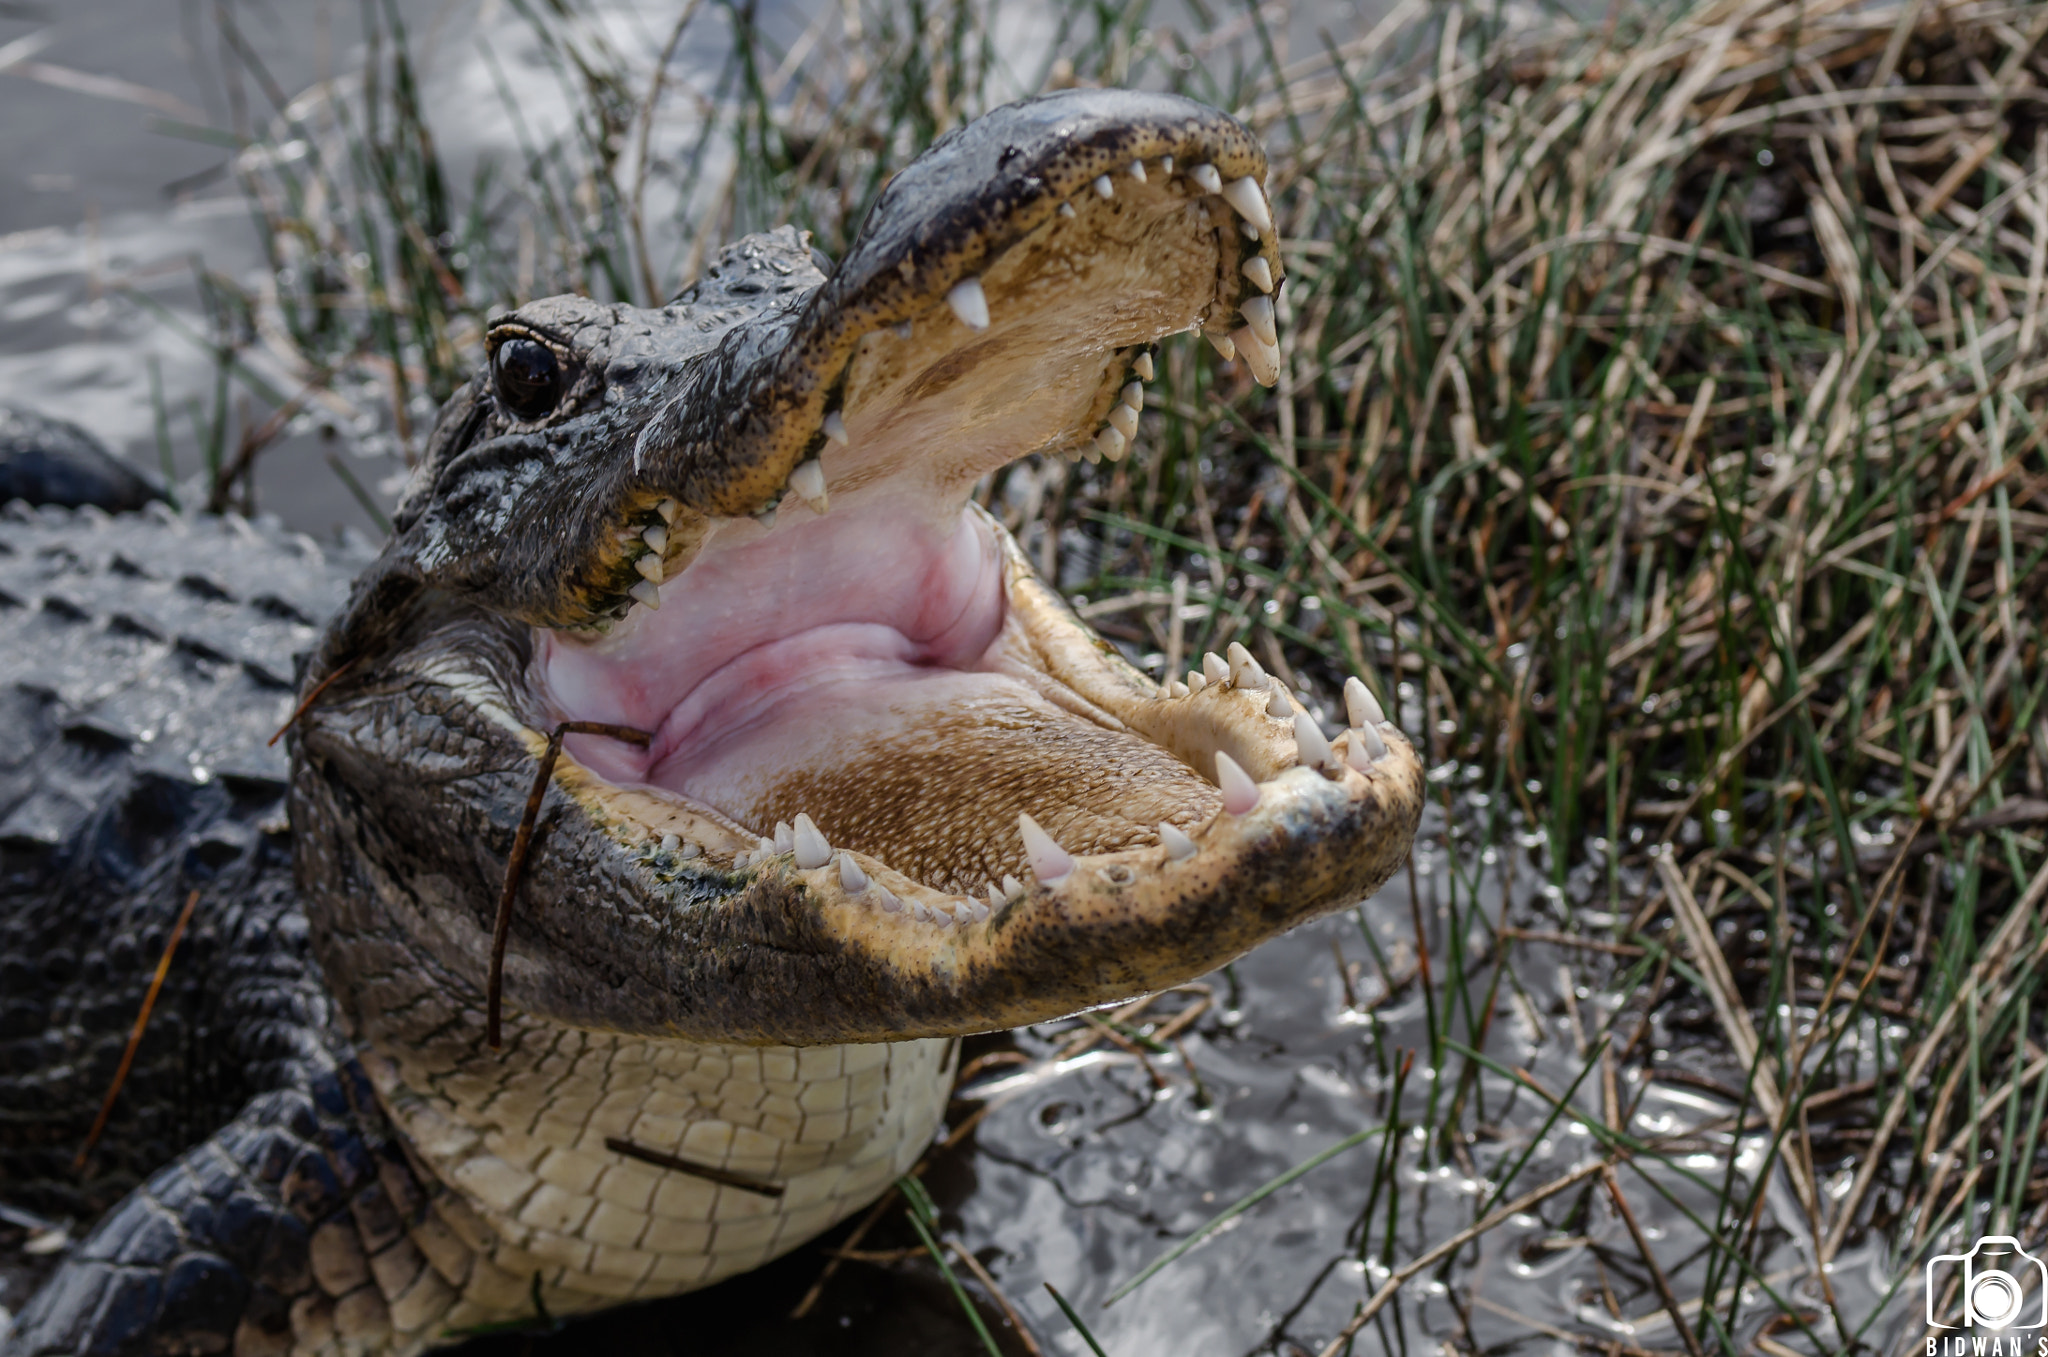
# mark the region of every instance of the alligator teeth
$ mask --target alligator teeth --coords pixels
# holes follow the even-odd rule
[[[680,514],[682,505],[678,501],[672,498],[664,498],[657,507],[657,511],[666,523],[672,525],[675,519]]]
[[[1158,827],[1158,833],[1161,844],[1165,850],[1169,861],[1182,861],[1194,855],[1197,850],[1192,840],[1182,831],[1170,823],[1162,822]]]
[[[734,871],[742,871],[747,868],[750,858],[750,853],[745,849],[733,855],[732,866]]]
[[[791,825],[783,820],[775,823],[772,845],[773,851],[778,854],[794,852],[794,833]]]
[[[1058,208],[1058,213],[1061,217],[1070,219],[1076,217],[1076,210],[1070,202],[1062,202]]]
[[[771,504],[756,512],[752,517],[765,530],[772,530],[775,526],[777,515],[777,508],[776,504]]]
[[[980,922],[989,917],[992,911],[991,905],[977,901],[970,901],[966,907],[966,911],[971,915],[971,922]],[[1001,903],[999,899],[994,904],[999,908]],[[990,887],[992,895],[994,889]]]
[[[807,814],[800,813],[796,816],[793,831],[793,845],[796,864],[800,869],[811,870],[825,866],[831,859],[832,851],[828,842]]]
[[[1256,242],[1261,239],[1259,229],[1248,221],[1240,220],[1239,224],[1242,234],[1251,241]]]
[[[1141,382],[1134,381],[1125,385],[1121,393],[1121,403],[1134,411],[1141,411],[1144,407],[1144,390]]]
[[[1248,298],[1242,303],[1240,309],[1248,326],[1264,345],[1276,348],[1278,339],[1273,303],[1269,296],[1260,295]]]
[[[1231,666],[1222,658],[1212,651],[1205,653],[1202,663],[1202,671],[1207,682],[1221,684],[1231,676]]]
[[[1242,643],[1232,641],[1226,650],[1231,680],[1240,688],[1265,687],[1265,674],[1256,660]]]
[[[1227,361],[1235,358],[1237,352],[1235,343],[1229,334],[1222,335],[1205,332],[1205,336],[1222,358]]]
[[[990,325],[990,315],[986,297],[978,277],[969,276],[958,283],[946,294],[947,304],[962,323],[972,330],[985,330]]]
[[[657,585],[662,582],[664,575],[662,559],[657,553],[649,552],[635,559],[634,564],[636,570],[649,582]]]
[[[1238,817],[1247,814],[1256,807],[1260,796],[1259,786],[1241,766],[1222,751],[1216,753],[1217,779],[1226,812]]]
[[[640,535],[641,539],[651,551],[658,554],[664,552],[667,544],[667,533],[664,528],[657,526],[649,526]]]
[[[1172,155],[1161,156],[1161,172],[1165,175],[1170,176],[1173,172],[1175,161]]]
[[[1277,383],[1280,365],[1278,346],[1267,344],[1247,325],[1233,332],[1231,337],[1237,349],[1241,353],[1252,376],[1260,385],[1271,387]]]
[[[756,858],[760,859],[774,855],[779,851],[790,851],[786,848],[779,848],[774,840],[765,836],[759,836],[757,842]],[[777,829],[787,831],[787,825],[779,825]]]
[[[1005,874],[1001,881],[1002,896],[1007,900],[1016,898],[1025,891],[1022,883],[1015,875]]]
[[[632,586],[628,592],[630,597],[652,610],[658,610],[660,603],[659,591],[655,584],[649,581],[644,580]]]
[[[1223,185],[1219,173],[1212,164],[1202,163],[1189,168],[1189,177],[1202,189],[1207,193],[1218,194],[1223,191]]]
[[[878,902],[885,913],[899,913],[903,907],[902,901],[887,888],[877,883],[874,888],[878,896]]]
[[[989,904],[992,908],[1000,908],[1005,901],[996,883],[990,882],[986,888],[986,893]]]
[[[1105,199],[1110,199],[1114,197],[1115,187],[1109,175],[1105,174],[1097,177],[1093,182],[1094,191],[1101,197]]]
[[[1272,232],[1273,223],[1263,190],[1255,178],[1247,176],[1222,187],[1221,194],[1237,213],[1261,233]]]
[[[1026,813],[1019,813],[1019,827],[1029,866],[1040,883],[1049,886],[1068,875],[1075,867],[1075,859],[1053,839]]]
[[[821,421],[821,432],[831,441],[840,445],[845,445],[850,441],[841,410],[835,410],[827,413]]]
[[[1290,717],[1294,710],[1293,705],[1280,682],[1275,678],[1272,682],[1267,708],[1268,715],[1277,718],[1285,719]]]
[[[1130,405],[1119,403],[1112,406],[1105,416],[1108,422],[1125,440],[1135,439],[1138,426],[1138,413]]]
[[[1347,761],[1360,772],[1368,771],[1372,764],[1387,753],[1387,747],[1374,726],[1366,725],[1350,732],[1347,753]]]
[[[1264,257],[1255,255],[1243,262],[1241,270],[1246,278],[1263,293],[1271,293],[1275,287],[1269,263]]]
[[[931,908],[921,901],[911,903],[910,910],[912,917],[921,922],[934,922],[937,916]]]
[[[1183,698],[1191,695],[1188,685],[1178,680],[1170,680],[1166,686],[1167,696],[1175,698]]]
[[[1350,725],[1354,727],[1363,727],[1383,721],[1385,717],[1381,706],[1368,687],[1356,676],[1351,676],[1345,681],[1343,693]]]
[[[684,860],[692,860],[702,856],[704,850],[701,844],[691,842],[683,845],[679,856]]]
[[[1190,695],[1200,693],[1207,685],[1207,679],[1200,670],[1190,669],[1186,677],[1186,686]]]
[[[1297,747],[1297,759],[1300,766],[1320,768],[1330,763],[1332,756],[1331,744],[1321,732],[1312,716],[1306,712],[1297,712],[1292,720]]]
[[[1142,160],[1134,160],[1130,167],[1131,177],[1141,183],[1147,182],[1147,174]]]
[[[838,861],[840,881],[843,889],[849,894],[859,894],[867,890],[870,882],[868,877],[855,861],[850,853],[841,852]]]
[[[1112,462],[1120,461],[1126,449],[1128,440],[1121,430],[1112,426],[1106,426],[1097,432],[1095,439],[1095,445],[1103,457]]]
[[[1155,365],[1151,353],[1145,352],[1139,354],[1133,361],[1132,366],[1133,370],[1142,381],[1152,381],[1155,377]]]
[[[673,834],[664,834],[660,841],[660,846],[663,851],[674,852],[681,846],[680,836]]]
[[[820,461],[814,458],[800,463],[791,471],[788,482],[790,489],[814,512],[822,516],[829,509],[825,477]]]

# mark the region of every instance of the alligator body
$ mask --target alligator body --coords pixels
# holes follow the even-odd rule
[[[1145,677],[1073,615],[969,494],[977,479],[1024,455],[1124,456],[1160,337],[1200,329],[1270,382],[1280,267],[1257,144],[1234,120],[1179,98],[1095,90],[1011,105],[945,139],[894,179],[836,266],[787,229],[731,246],[683,296],[655,311],[554,297],[493,322],[482,371],[445,406],[383,550],[371,560],[238,520],[17,508],[0,528],[0,673],[22,741],[6,754],[0,944],[8,1047],[0,1079],[0,1194],[43,1210],[103,1217],[22,1314],[6,1351],[414,1352],[471,1327],[684,1291],[759,1265],[868,1203],[930,1143],[961,1035],[1047,1019],[1184,981],[1377,888],[1406,854],[1420,810],[1421,765],[1356,679],[1334,739],[1240,648],[1179,679]],[[189,904],[193,923],[100,1149],[72,1168],[157,957]],[[283,748],[265,741],[304,702]]]

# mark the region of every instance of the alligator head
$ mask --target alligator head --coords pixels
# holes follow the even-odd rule
[[[1180,98],[1101,90],[1049,96],[1001,109],[941,141],[889,183],[837,268],[787,228],[728,248],[689,291],[657,311],[560,296],[520,308],[490,326],[486,366],[444,409],[385,552],[324,639],[304,682],[327,685],[295,728],[293,811],[318,948],[346,1003],[374,1021],[381,976],[401,965],[480,1000],[501,884],[541,751],[564,720],[631,726],[648,744],[572,735],[543,807],[516,899],[503,981],[509,1007],[568,1025],[701,1040],[811,1044],[956,1034],[1039,1021],[1186,980],[1377,888],[1407,853],[1419,816],[1422,776],[1413,748],[1354,681],[1348,728],[1333,740],[1243,652],[1161,685],[1128,664],[1039,579],[1006,530],[970,500],[977,478],[1031,454],[1125,455],[1159,338],[1199,328],[1269,382],[1277,370],[1271,295],[1282,275],[1256,141],[1233,119]]]

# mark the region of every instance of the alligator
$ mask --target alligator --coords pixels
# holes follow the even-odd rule
[[[1128,455],[1161,338],[1198,329],[1268,385],[1280,368],[1273,300],[1284,274],[1257,140],[1231,117],[1172,95],[1076,90],[1009,105],[947,135],[889,181],[836,266],[790,227],[742,239],[658,310],[554,296],[493,320],[479,372],[444,404],[381,550],[318,544],[260,519],[14,503],[0,519],[0,694],[16,737],[0,755],[0,1198],[95,1222],[19,1314],[5,1352],[412,1353],[481,1326],[683,1292],[760,1265],[875,1200],[932,1142],[964,1035],[1050,1020],[1185,981],[1376,890],[1409,852],[1425,783],[1415,750],[1356,678],[1334,737],[1241,646],[1163,681],[1146,676],[1070,610],[972,490],[1020,457]],[[163,990],[103,1135],[80,1155],[151,979]]]

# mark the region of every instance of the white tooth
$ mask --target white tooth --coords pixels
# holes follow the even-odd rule
[[[1306,712],[1297,712],[1293,720],[1298,762],[1301,766],[1320,768],[1330,763],[1332,753],[1330,743],[1320,730],[1312,716]]]
[[[1245,220],[1262,233],[1272,232],[1273,223],[1263,190],[1255,178],[1248,176],[1232,182],[1221,189],[1222,196]]]
[[[821,431],[832,442],[842,445],[848,444],[849,438],[842,412],[835,410],[827,413],[821,422]]]
[[[1135,411],[1142,411],[1144,407],[1144,390],[1141,382],[1134,381],[1125,385],[1121,393],[1121,404]]]
[[[899,913],[902,909],[902,901],[887,888],[878,884],[874,886],[879,898],[879,903],[884,912],[891,913]]]
[[[921,922],[932,922],[936,917],[934,911],[922,901],[911,902],[910,911],[913,917]]]
[[[1204,336],[1211,344],[1223,359],[1227,361],[1236,358],[1236,346],[1234,340],[1227,334],[1221,335],[1204,331]]]
[[[778,847],[774,840],[765,836],[760,836],[757,840],[756,858],[773,855],[778,851]]]
[[[659,591],[654,583],[644,580],[633,585],[628,592],[631,597],[651,610],[658,610],[660,604]]]
[[[702,856],[704,850],[701,844],[691,842],[682,846],[680,857],[684,860],[692,860]]]
[[[814,458],[802,462],[791,471],[789,478],[789,486],[804,503],[816,513],[824,515],[829,507],[825,478],[820,461]]]
[[[1130,175],[1139,182],[1143,183],[1147,181],[1147,174],[1142,160],[1134,160],[1130,167]]]
[[[1239,688],[1264,687],[1264,672],[1247,648],[1238,642],[1231,642],[1226,650],[1231,679]]]
[[[1260,797],[1260,789],[1245,770],[1225,753],[1219,751],[1216,755],[1217,779],[1225,810],[1232,815],[1243,816],[1255,808]]]
[[[1189,168],[1189,177],[1206,193],[1221,193],[1223,188],[1220,174],[1212,164],[1202,163]]]
[[[990,882],[986,888],[987,898],[991,907],[1000,908],[1005,901],[996,883]]]
[[[747,869],[750,858],[750,852],[743,850],[734,855],[733,862],[733,870],[738,871]]]
[[[673,834],[665,834],[660,841],[660,845],[663,851],[675,852],[681,845],[680,836]]]
[[[672,525],[681,510],[680,502],[670,498],[662,500],[656,509],[665,522]]]
[[[1208,681],[1202,672],[1198,670],[1192,669],[1187,672],[1186,685],[1190,694],[1197,694],[1204,690]]]
[[[1254,242],[1261,240],[1260,230],[1248,221],[1240,220],[1240,228],[1243,235],[1248,239]]]
[[[1124,454],[1128,441],[1126,437],[1117,427],[1106,426],[1097,432],[1095,439],[1095,445],[1102,455],[1112,462],[1119,461]]]
[[[850,853],[842,852],[839,856],[839,875],[843,890],[849,894],[859,894],[867,890],[870,883],[868,877],[855,861]]]
[[[1127,404],[1118,403],[1112,406],[1106,416],[1107,422],[1127,440],[1135,438],[1138,426],[1138,412]]]
[[[949,306],[961,322],[973,331],[985,330],[990,325],[990,316],[986,297],[978,277],[970,276],[955,285],[948,293],[946,299]]]
[[[1270,347],[1277,347],[1277,331],[1271,297],[1260,295],[1247,298],[1242,302],[1240,309],[1249,327],[1262,343]]]
[[[1095,178],[1092,186],[1097,194],[1104,199],[1113,198],[1115,191],[1114,185],[1109,175],[1105,174]]]
[[[1274,678],[1266,710],[1270,716],[1284,719],[1290,717],[1294,711],[1293,704],[1279,681]]]
[[[793,840],[796,864],[800,869],[811,870],[825,866],[830,861],[832,854],[829,844],[808,815],[800,812],[795,818]]]
[[[1369,759],[1376,761],[1386,755],[1388,751],[1384,740],[1373,726],[1368,725],[1360,728],[1358,734],[1361,743]]]
[[[1168,696],[1175,698],[1184,698],[1190,695],[1191,691],[1186,683],[1176,680],[1171,680],[1167,686]]]
[[[1202,664],[1202,671],[1208,683],[1220,684],[1228,679],[1231,673],[1230,665],[1213,651],[1205,653]]]
[[[664,577],[663,559],[657,554],[651,552],[642,555],[634,561],[635,568],[648,582],[659,585]]]
[[[971,921],[978,923],[988,918],[992,912],[991,905],[976,901],[970,903]],[[1000,907],[1001,901],[996,901],[996,907]],[[992,894],[994,888],[990,887]]]
[[[793,852],[794,847],[794,836],[792,827],[786,822],[778,821],[775,826],[772,847],[777,854]]]
[[[1020,880],[1013,875],[1007,874],[1002,878],[1001,885],[1002,892],[1005,899],[1014,899],[1023,893],[1024,887]]]
[[[777,516],[777,507],[772,504],[753,514],[754,520],[766,530],[772,531],[775,525]]]
[[[1173,155],[1162,156],[1160,161],[1162,174],[1169,176],[1173,173],[1174,165],[1175,161]]]
[[[1138,355],[1133,361],[1133,370],[1142,381],[1150,381],[1155,379],[1155,365],[1151,353],[1145,352]]]
[[[641,533],[641,539],[652,552],[659,554],[664,552],[667,544],[667,534],[664,528],[657,526],[650,526]]]
[[[1076,210],[1070,202],[1062,202],[1058,208],[1058,213],[1061,217],[1070,219],[1076,217]]]
[[[1350,726],[1361,727],[1380,722],[1386,718],[1378,701],[1360,678],[1351,675],[1345,682],[1343,692]]]
[[[1020,833],[1031,870],[1041,884],[1051,885],[1067,876],[1075,867],[1074,858],[1045,832],[1028,814],[1020,813],[1019,818]]]
[[[1280,356],[1277,346],[1268,345],[1247,325],[1234,331],[1231,337],[1236,349],[1243,357],[1248,371],[1259,385],[1271,387],[1277,383],[1280,367]]]
[[[1243,262],[1241,270],[1246,278],[1263,293],[1273,292],[1274,283],[1269,262],[1262,256],[1255,255]]]
[[[1169,861],[1181,861],[1191,856],[1197,851],[1196,846],[1186,834],[1172,824],[1162,822],[1158,827],[1158,833],[1161,844],[1165,850]]]

